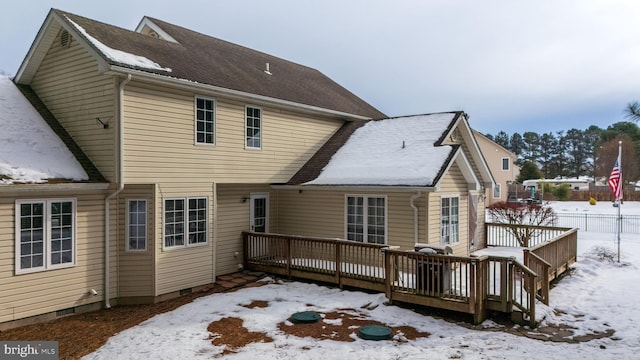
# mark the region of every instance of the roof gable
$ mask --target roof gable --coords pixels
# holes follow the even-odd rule
[[[348,136],[338,136],[345,141],[338,148],[335,144],[328,146],[335,150],[326,166],[312,180],[294,176],[293,181],[304,181],[304,185],[361,186],[434,186],[441,176],[443,171],[452,160],[458,149],[457,145],[444,145],[440,142],[443,136],[463,113],[457,112],[410,116],[369,121],[356,129],[344,128],[339,132],[352,131]],[[305,167],[317,168],[313,158]],[[318,152],[326,152],[326,146]],[[301,173],[305,173],[304,167]]]
[[[225,89],[240,94],[252,95],[344,114],[345,118],[379,118],[385,115],[317,70],[267,54],[209,36],[153,18],[145,17],[135,32],[58,10],[53,9],[48,15],[16,77],[17,83],[28,84],[39,65],[44,47],[48,48],[60,28],[67,29],[97,59],[101,72],[112,71],[146,75],[165,81],[183,80],[187,85],[212,86],[212,90]],[[143,62],[124,60],[112,53],[124,54],[125,59],[135,58]],[[151,36],[152,31],[159,36]]]

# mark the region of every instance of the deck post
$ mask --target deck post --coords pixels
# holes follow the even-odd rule
[[[481,324],[486,318],[486,303],[485,305],[486,293],[485,281],[488,275],[487,270],[488,258],[480,258],[478,259],[474,259],[472,263],[470,263],[470,276],[472,280],[470,283],[471,289],[470,294],[471,298],[470,301],[475,305],[474,314],[474,324]]]
[[[285,238],[286,242],[286,255],[285,253],[286,259],[286,269],[288,278],[291,279],[291,261],[292,263],[291,255],[292,239],[291,237],[287,237]]]
[[[244,269],[248,269],[248,265],[249,263],[248,259],[249,249],[249,233],[245,231],[242,232],[243,240],[243,267]]]
[[[529,305],[530,315],[529,324],[531,328],[535,328],[536,326],[535,310],[536,294],[536,290],[537,276],[529,276]],[[548,280],[546,278],[544,282],[548,284]],[[533,291],[530,290],[533,289]]]
[[[342,268],[341,261],[341,252],[342,246],[338,243],[334,243],[335,249],[335,261],[336,271],[335,275],[336,277],[336,282],[342,290],[341,273],[341,266]]]
[[[389,249],[382,249],[384,254],[385,276],[385,295],[387,298],[389,304],[392,304],[393,299],[392,298],[392,283],[395,281],[394,276],[392,260],[392,256],[389,251]]]

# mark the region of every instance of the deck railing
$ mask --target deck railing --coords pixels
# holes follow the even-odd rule
[[[531,227],[536,229],[536,236],[530,239],[529,247],[523,248],[523,265],[538,275],[536,282],[537,297],[546,305],[549,301],[549,283],[558,276],[568,269],[568,267],[576,261],[577,247],[577,228],[551,227],[547,228],[541,227]],[[487,242],[489,246],[521,247],[512,232],[507,229],[512,226],[523,227],[518,225],[486,223]]]
[[[553,239],[571,229],[569,228],[522,225],[495,223],[485,223],[485,232],[487,239],[487,246],[518,247],[528,247],[537,245]],[[519,229],[530,231],[532,235],[527,244],[520,244],[514,234],[512,229],[520,230]]]
[[[514,307],[520,309],[534,327],[535,323],[535,301],[530,298],[535,295],[536,274],[515,259],[482,256],[478,257],[462,257],[393,250],[386,246],[360,243],[334,239],[309,238],[297,236],[244,232],[244,268],[294,277],[384,292],[390,301],[398,301],[434,307],[461,312],[473,315],[475,323],[480,323],[486,318],[487,309],[511,313]]]

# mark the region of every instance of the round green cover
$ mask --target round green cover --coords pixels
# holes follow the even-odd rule
[[[321,315],[315,312],[309,311],[305,311],[303,312],[299,312],[292,315],[290,319],[293,323],[313,323],[318,321],[321,317]]]
[[[360,337],[366,340],[386,340],[391,338],[391,329],[385,326],[377,325],[368,325],[360,327],[359,332]]]

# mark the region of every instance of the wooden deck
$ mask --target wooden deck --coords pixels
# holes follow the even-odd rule
[[[483,322],[489,310],[510,313],[518,313],[531,327],[535,326],[535,296],[548,304],[549,282],[567,268],[576,258],[577,233],[575,229],[564,229],[563,233],[532,248],[526,249],[523,264],[512,258],[482,256],[478,257],[461,257],[395,250],[387,246],[360,243],[335,239],[326,239],[264,233],[244,232],[244,267],[249,270],[256,270],[288,277],[305,279],[368,290],[384,292],[390,302],[397,301],[456,311],[472,315],[475,323]],[[537,276],[546,272],[547,276]]]

